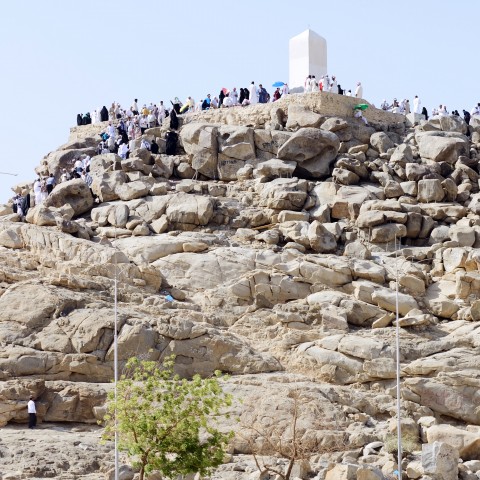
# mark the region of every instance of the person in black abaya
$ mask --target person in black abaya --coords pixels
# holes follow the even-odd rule
[[[422,111],[422,115],[424,115],[426,120],[428,120],[429,116],[428,118],[428,112],[426,108],[427,107],[423,107]]]
[[[82,124],[82,114],[77,114],[77,126],[83,125]]]
[[[103,107],[100,112],[100,118],[101,122],[108,121],[109,115],[108,111],[106,107],[107,106],[103,106]]]
[[[240,88],[240,93],[238,102],[241,106],[245,98],[245,95],[244,88]]]
[[[150,150],[152,154],[158,154],[159,152],[159,146],[156,142],[155,140],[152,140],[150,147]]]
[[[166,154],[169,155],[175,155],[176,151],[178,136],[176,132],[170,131],[169,131],[166,136]]]
[[[175,130],[178,129],[179,125],[177,114],[178,113],[174,110],[176,109],[172,109],[170,113],[170,128]]]
[[[220,92],[219,97],[219,107],[221,107],[223,103],[225,97],[225,93],[223,92],[223,88]]]
[[[464,110],[463,111],[464,119],[467,125],[469,125],[471,119],[471,115],[468,111]]]

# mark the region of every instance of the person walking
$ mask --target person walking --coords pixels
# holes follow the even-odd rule
[[[35,400],[33,396],[30,396],[30,398],[27,405],[27,409],[29,417],[29,428],[32,429],[36,427],[37,420],[36,413],[36,409]]]

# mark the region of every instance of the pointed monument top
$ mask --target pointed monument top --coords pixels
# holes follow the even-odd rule
[[[298,37],[317,37],[322,39],[326,41],[323,37],[316,32],[311,29],[310,26],[307,29],[294,37],[291,39],[294,39]]]

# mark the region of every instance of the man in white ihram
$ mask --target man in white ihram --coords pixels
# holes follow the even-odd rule
[[[361,82],[358,82],[356,87],[354,96],[358,98],[363,98],[363,88],[361,84]]]
[[[33,395],[32,397],[31,395],[27,405],[27,408],[29,416],[29,428],[32,429],[36,427],[37,418],[36,417],[36,408],[34,399]]]
[[[413,101],[413,113],[416,114],[421,114],[421,102],[418,96],[416,95]]]
[[[257,89],[255,85],[254,81],[252,81],[249,90],[249,100],[251,105],[253,104],[257,104],[258,102],[258,94]]]

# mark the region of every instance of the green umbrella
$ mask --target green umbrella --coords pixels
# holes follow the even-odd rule
[[[369,106],[368,104],[358,104],[353,107],[355,111],[356,110],[365,110],[370,107]]]

